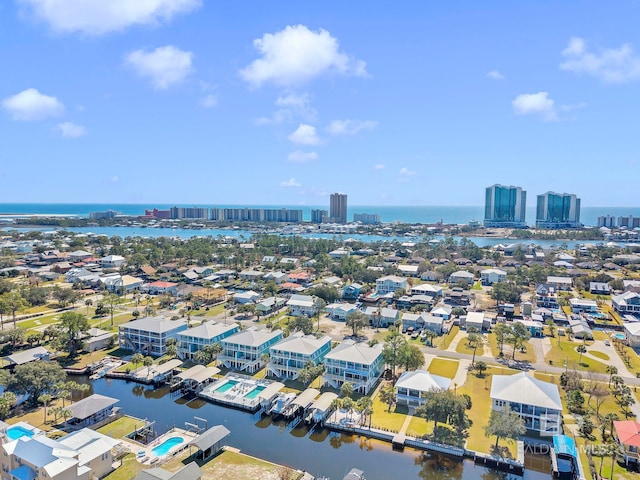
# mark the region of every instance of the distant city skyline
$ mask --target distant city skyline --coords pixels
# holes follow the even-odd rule
[[[582,199],[582,206],[621,207],[640,203],[628,193],[640,178],[634,102],[640,78],[640,32],[637,27],[640,5],[635,1],[562,3],[413,2],[396,4],[328,1],[323,2],[217,3],[200,0],[151,0],[131,3],[126,10],[119,1],[14,0],[0,4],[1,66],[0,93],[0,202],[133,203],[139,204],[328,206],[331,192],[348,191],[351,206],[483,206],[486,184],[521,185],[529,194],[527,206],[535,206],[535,196],[547,191],[570,192]],[[604,175],[603,169],[619,171],[617,176]]]

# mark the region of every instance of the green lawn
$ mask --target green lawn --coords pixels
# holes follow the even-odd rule
[[[616,353],[625,363],[630,371],[634,373],[640,372],[640,358],[635,351],[631,348],[619,342],[615,342]]]
[[[427,421],[423,418],[414,416],[411,420],[407,429],[406,434],[409,436],[420,438],[433,432],[433,421]]]
[[[524,352],[518,350],[515,355],[515,359],[518,361],[527,361],[531,363],[535,363],[537,359],[533,345],[526,343],[526,351]],[[488,340],[491,351],[494,358],[499,358],[499,348],[495,334],[489,333],[484,337]],[[506,358],[511,358],[513,351],[512,346],[506,343],[503,346],[503,353]]]
[[[142,425],[140,419],[136,419],[128,416],[124,416],[98,429],[97,431],[105,435],[118,439],[123,438],[137,427],[141,427]]]
[[[459,362],[456,360],[451,360],[443,358],[435,357],[431,362],[427,370],[434,375],[437,375],[448,378],[454,378],[459,366]]]
[[[408,412],[407,408],[403,406],[393,406],[391,412],[387,411],[388,407],[387,405],[380,401],[378,394],[373,400],[373,412],[371,422],[372,427],[395,432],[400,431]]]
[[[136,459],[136,455],[132,453],[128,453],[122,460],[122,465],[118,468],[102,479],[106,480],[129,480],[134,478],[139,473],[143,470],[143,465],[139,463]]]
[[[606,373],[606,365],[600,362],[583,356],[580,362],[580,354],[575,350],[582,342],[577,342],[559,339],[552,339],[551,344],[552,348],[545,358],[545,361],[551,363],[555,366],[563,367],[566,361],[569,368],[580,370],[588,370],[602,373]],[[590,342],[586,342],[586,346],[590,346]]]
[[[458,334],[459,330],[460,332],[459,326],[453,326],[449,332],[440,339],[439,343],[438,348],[442,350],[446,350],[449,346],[454,337]]]
[[[591,355],[606,361],[610,360],[610,356],[602,352],[595,350],[588,350],[587,352]]]

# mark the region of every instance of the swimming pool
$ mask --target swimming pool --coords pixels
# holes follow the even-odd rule
[[[16,440],[22,437],[33,437],[34,433],[32,430],[29,430],[19,425],[11,427],[7,429],[7,437],[11,440]]]
[[[228,381],[216,389],[216,393],[217,392],[223,393],[228,391],[235,386],[238,382],[239,381],[232,380],[228,380]]]
[[[612,336],[619,340],[625,340],[626,338],[626,336],[624,334],[620,333],[616,333]]]
[[[267,387],[260,385],[255,388],[245,395],[245,398],[250,399],[252,399],[256,398],[259,394],[261,392]]]
[[[174,447],[184,442],[184,439],[181,437],[170,437],[157,446],[152,449],[151,454],[157,456],[161,456],[165,455]]]

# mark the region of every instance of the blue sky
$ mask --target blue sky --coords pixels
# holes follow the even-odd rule
[[[482,205],[485,187],[494,183],[521,185],[534,205],[535,195],[550,190],[578,194],[584,206],[635,206],[640,154],[637,115],[640,80],[640,5],[637,1],[507,2],[389,2],[351,1],[295,2],[171,0],[8,0],[0,5],[0,202],[80,202],[309,205],[328,204],[328,193],[345,192],[353,205]]]

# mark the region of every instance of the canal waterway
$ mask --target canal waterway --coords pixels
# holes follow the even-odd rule
[[[290,429],[286,423],[217,405],[198,399],[190,400],[173,398],[166,387],[156,389],[127,381],[103,378],[92,382],[86,377],[81,377],[83,382],[90,384],[91,388],[85,395],[96,393],[120,399],[119,406],[129,415],[155,422],[156,433],[161,434],[175,426],[185,428],[185,422],[194,422],[194,416],[207,419],[209,427],[218,424],[225,425],[232,433],[225,442],[247,454],[307,471],[316,476],[326,476],[333,480],[340,479],[354,466],[363,469],[368,480],[414,479],[445,480],[504,480],[508,479],[545,480],[550,478],[548,457],[529,458],[527,464],[543,471],[526,470],[524,477],[510,475],[476,465],[470,460],[461,461],[438,455],[426,456],[424,452],[406,448],[403,452],[394,451],[389,444],[361,437],[342,434],[321,429],[310,432],[306,427]]]

